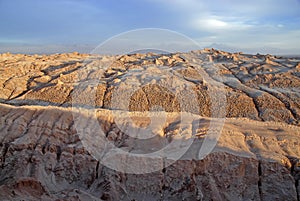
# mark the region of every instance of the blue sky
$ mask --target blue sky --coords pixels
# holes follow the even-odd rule
[[[0,51],[22,52],[27,53],[74,51],[88,52],[99,44],[107,39],[123,32],[141,28],[158,28],[169,29],[185,35],[198,42],[201,47],[215,46],[224,49],[245,50],[251,52],[262,52],[296,54],[300,54],[300,0],[208,0],[129,0],[125,1],[107,0],[8,0],[0,0]]]

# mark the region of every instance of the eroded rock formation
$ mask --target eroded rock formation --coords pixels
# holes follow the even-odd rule
[[[156,54],[138,54],[119,56],[105,56],[81,54],[25,55],[0,54],[0,115],[0,200],[299,200],[300,194],[299,176],[300,172],[300,131],[299,127],[300,103],[300,78],[299,59],[260,55],[234,54],[209,49],[200,51],[162,55]],[[130,153],[147,153],[159,150],[172,142],[182,138],[184,131],[191,131],[193,142],[186,153],[177,161],[167,158],[160,158],[161,169],[146,174],[133,174],[114,170],[106,166],[85,147],[79,134],[78,123],[74,119],[77,111],[82,124],[80,128],[91,127],[92,118],[96,119],[107,139],[117,147]],[[217,114],[226,118],[217,144],[211,153],[203,158],[199,157],[199,150],[209,135],[210,126],[218,105],[225,110]],[[156,135],[148,141],[139,140],[129,135],[119,126],[127,123],[128,115],[137,127],[146,127],[150,120],[163,119],[163,113],[167,116],[160,129],[151,131]],[[192,117],[192,123],[180,121],[181,112],[189,113]],[[143,158],[138,162],[147,164],[148,158]],[[96,115],[92,117],[87,115],[91,109]],[[224,98],[225,102],[218,102],[217,97]]]

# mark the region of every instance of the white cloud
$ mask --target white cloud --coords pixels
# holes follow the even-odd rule
[[[219,28],[223,29],[225,28],[225,29],[229,27],[229,24],[223,21],[215,19],[202,19],[195,21],[198,23],[195,25],[209,29],[221,29]]]
[[[231,31],[241,31],[246,30],[252,27],[252,25],[247,24],[244,22],[237,19],[238,20],[232,20],[234,19],[228,20],[220,20],[223,18],[220,16],[202,16],[192,21],[191,20],[190,27],[193,29],[200,31],[206,31],[212,33],[217,33]],[[227,19],[224,16],[223,19]]]
[[[300,0],[254,0],[250,1],[232,0],[212,0],[208,1],[190,0],[176,0],[174,1],[166,0],[165,3],[173,10],[179,13],[184,13],[184,15],[178,15],[185,19],[178,19],[184,21],[188,33],[192,32],[201,35],[205,34],[207,36],[197,39],[202,44],[208,45],[214,43],[225,44],[239,48],[247,48],[268,47],[295,50],[300,49],[300,27],[297,23],[297,19],[300,19]]]

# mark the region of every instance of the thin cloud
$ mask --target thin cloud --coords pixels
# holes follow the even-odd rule
[[[208,1],[186,0],[175,0],[171,5],[170,1],[166,1],[168,5],[166,9],[170,8],[179,13],[181,12],[185,14],[181,20],[186,22],[186,26],[187,32],[195,32],[201,34],[206,33],[206,36],[198,39],[203,44],[215,43],[224,44],[241,48],[249,48],[270,47],[265,49],[281,49],[299,51],[300,37],[299,39],[300,27],[299,21],[300,19],[300,0],[254,0],[250,1],[230,0],[214,0]]]
[[[222,20],[221,21],[222,17],[212,16],[203,16],[196,19],[191,22],[191,28],[201,31],[207,31],[211,33],[216,33],[228,31],[241,31],[250,29],[254,25],[246,24],[245,22],[236,20],[229,20],[231,21]]]
[[[4,27],[0,34],[0,42],[15,45],[30,44],[35,49],[34,45],[71,44],[97,44],[121,32],[144,27],[153,27],[170,29],[185,34],[193,39],[199,39],[206,47],[213,43],[227,44],[238,48],[247,47],[271,46],[275,48],[294,48],[300,50],[300,23],[300,0],[254,0],[250,1],[232,0],[212,0],[208,1],[192,0],[146,0],[142,1],[130,0],[123,4],[114,1],[80,0],[47,0],[43,1],[31,0],[26,1],[18,0],[0,0],[0,19],[0,26]]]

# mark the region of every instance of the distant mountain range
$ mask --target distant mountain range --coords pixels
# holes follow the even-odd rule
[[[12,43],[0,43],[0,53],[4,53],[8,52],[12,53],[31,54],[45,54],[62,53],[71,52],[90,53],[98,46],[93,44],[50,44],[42,45],[38,44]],[[254,48],[240,48],[233,46],[225,44],[217,43],[213,43],[210,45],[202,48],[212,48],[228,52],[242,52],[252,54],[260,53],[261,54],[268,54],[290,56],[299,56],[300,52],[295,49],[284,49],[265,46]],[[135,53],[144,53],[149,52],[160,53],[164,53],[160,50],[147,49],[135,51]],[[179,52],[183,50],[177,51]]]

